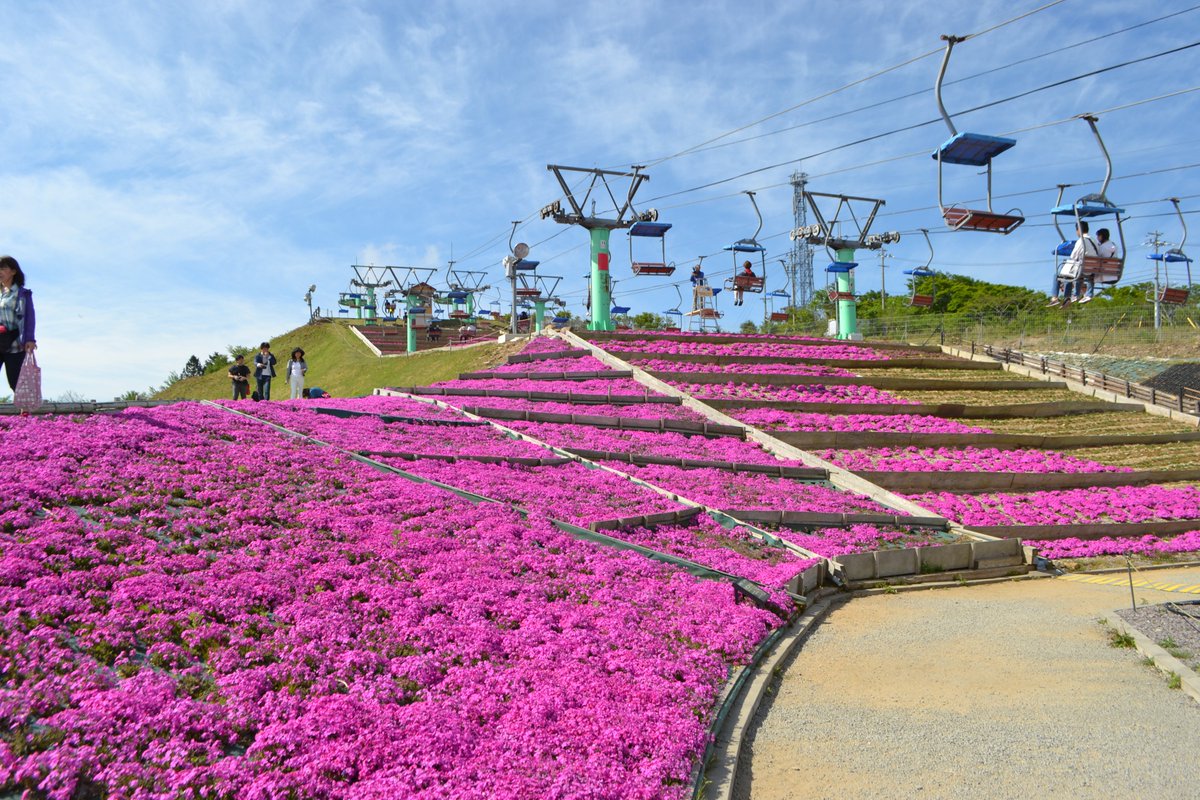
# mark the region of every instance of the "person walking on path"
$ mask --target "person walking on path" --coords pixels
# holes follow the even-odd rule
[[[244,364],[244,355],[237,355],[235,359],[235,363],[229,368],[228,375],[232,383],[233,400],[246,399],[248,395],[250,368]]]
[[[287,364],[286,374],[290,389],[290,399],[302,399],[304,395],[304,377],[307,371],[307,365],[304,359],[306,353],[300,348],[294,348]]]
[[[270,351],[270,344],[266,342],[261,342],[259,353],[255,355],[254,361],[255,365],[255,376],[257,384],[257,392],[261,400],[270,400],[270,392],[271,380],[275,375],[276,358]]]
[[[25,357],[36,349],[35,330],[35,314],[31,291],[25,287],[25,276],[16,259],[8,255],[0,256],[0,361],[4,366],[10,388],[15,391]]]

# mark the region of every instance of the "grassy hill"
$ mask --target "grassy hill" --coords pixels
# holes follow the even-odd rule
[[[502,362],[506,356],[520,349],[521,344],[491,344],[457,351],[437,350],[406,356],[379,358],[344,323],[321,323],[305,325],[270,340],[272,351],[280,361],[272,387],[272,399],[286,399],[289,395],[283,363],[296,346],[305,350],[308,369],[306,387],[319,386],[334,396],[358,396],[370,394],[376,387],[404,385],[426,385],[455,378],[459,373],[482,369]],[[185,379],[156,394],[154,399],[219,399],[231,396],[231,385],[224,367],[217,373]],[[246,359],[252,369],[252,355]],[[255,388],[252,376],[250,386]]]

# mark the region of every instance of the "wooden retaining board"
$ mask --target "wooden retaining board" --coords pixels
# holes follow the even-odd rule
[[[633,370],[603,370],[599,371],[552,372],[482,372],[462,373],[458,375],[458,380],[486,380],[490,379],[505,380],[581,380],[633,378]]]
[[[826,359],[810,357],[784,357],[656,353],[620,350],[610,353],[628,361],[647,359],[684,363],[721,365],[726,364],[763,364],[814,365],[852,369],[922,369],[976,371],[1003,371],[1003,365],[998,362],[984,362],[953,358],[898,358],[886,360],[862,359]]]
[[[1200,481],[1200,469],[1125,472],[1067,473],[961,472],[952,471],[918,472],[884,471],[854,471],[857,475],[892,492],[913,493],[936,491],[964,494],[986,492],[1022,492],[1096,487],[1131,486],[1188,481]]]
[[[592,426],[594,427],[653,432],[672,432],[687,435],[699,435],[711,437],[722,437],[729,436],[745,439],[745,429],[741,426],[660,418],[616,417],[604,415],[588,415],[530,411],[522,409],[506,409],[469,406],[460,406],[463,411],[484,418]]]
[[[812,376],[770,373],[703,373],[648,371],[648,375],[669,382],[703,384],[756,384],[794,386],[826,385],[867,386],[884,389],[911,390],[1039,390],[1068,388],[1064,381],[981,380],[957,380],[879,376]]]
[[[823,449],[858,449],[878,447],[972,447],[1007,450],[1027,448],[1057,450],[1096,447],[1200,441],[1200,431],[1153,434],[1074,435],[931,433],[875,432],[852,432],[836,431],[828,432],[766,431],[772,436],[788,444],[804,450]]]
[[[398,451],[380,451],[360,450],[355,452],[359,455],[370,458],[394,458],[408,461],[433,460],[451,463],[462,461],[492,464],[509,464],[534,467],[559,466],[577,462],[573,459],[565,457],[554,457],[544,458],[509,456],[492,456],[461,454],[441,454]]]
[[[442,396],[496,397],[540,401],[549,401],[584,404],[627,405],[652,404],[682,406],[682,398],[662,395],[644,394],[589,393],[490,389],[426,387],[387,387],[393,391],[416,395]]]
[[[1014,404],[990,406],[978,406],[959,404],[876,404],[845,402],[794,402],[761,400],[715,399],[697,398],[715,409],[768,408],[784,411],[841,415],[856,414],[887,415],[915,415],[962,419],[1048,418],[1093,413],[1124,412],[1140,412],[1144,410],[1140,404],[1112,403],[1097,401],[1080,401]]]
[[[860,342],[824,339],[784,340],[776,336],[702,334],[639,332],[635,335],[610,332],[588,331],[577,333],[585,340],[599,342],[607,340],[697,342],[720,344],[754,343],[793,344],[809,346],[844,346],[875,350],[895,350],[932,353],[943,353],[938,345],[913,345],[889,342]]]
[[[1125,538],[1148,535],[1169,536],[1200,530],[1200,519],[1188,519],[1156,522],[1132,523],[1097,523],[1083,524],[968,526],[969,530],[1002,538],[1036,539],[1053,540],[1072,538],[1091,540],[1108,537]]]
[[[570,349],[568,350],[561,350],[538,353],[522,354],[516,354],[508,356],[505,363],[510,364],[535,362],[549,360],[580,358],[586,357],[591,355],[590,351],[578,349]],[[997,367],[1001,365],[997,361]]]
[[[842,528],[857,524],[878,525],[882,526],[934,528],[941,530],[947,529],[949,524],[947,519],[939,517],[922,517],[903,515],[872,513],[834,513],[758,510],[723,510],[723,513],[741,520],[759,525],[768,524],[784,527],[837,527]]]
[[[764,474],[769,476],[809,481],[829,481],[829,474],[827,470],[818,468],[703,460],[644,455],[621,452],[564,447],[560,449],[582,458],[594,461],[615,461],[645,466],[657,465],[678,467],[682,469],[715,469],[733,472]]]

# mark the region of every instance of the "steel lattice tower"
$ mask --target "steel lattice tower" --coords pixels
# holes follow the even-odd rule
[[[802,238],[797,238],[793,243],[786,271],[790,286],[791,301],[792,307],[805,307],[813,300],[813,263],[811,246]],[[798,171],[793,173],[790,180],[793,190],[794,229],[799,229],[807,226],[807,207],[805,193],[808,175]]]

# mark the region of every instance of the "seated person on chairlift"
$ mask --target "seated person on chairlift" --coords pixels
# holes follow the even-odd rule
[[[1071,253],[1061,266],[1057,274],[1055,295],[1047,306],[1069,305],[1073,295],[1081,302],[1087,302],[1083,298],[1084,288],[1086,281],[1082,271],[1083,261],[1086,256],[1096,256],[1098,252],[1096,243],[1090,238],[1088,222],[1079,220],[1076,231],[1078,237]]]
[[[437,320],[431,320],[428,325],[427,330],[427,337],[430,342],[435,342],[440,340],[441,329]]]
[[[1117,246],[1110,238],[1110,231],[1106,228],[1099,228],[1096,235],[1096,244],[1099,257],[1105,259],[1115,259],[1117,255]],[[1083,303],[1089,302],[1095,298],[1095,287],[1096,275],[1086,273],[1085,278],[1087,286],[1085,292],[1078,302]]]
[[[694,266],[690,278],[690,280],[693,286],[706,285],[707,281],[700,264],[699,263]]]
[[[749,278],[757,278],[757,274],[753,271],[751,262],[748,260],[743,263],[742,272],[737,276],[742,279]],[[737,306],[743,305],[744,291],[741,285],[735,279],[734,296],[735,300],[734,305]]]

